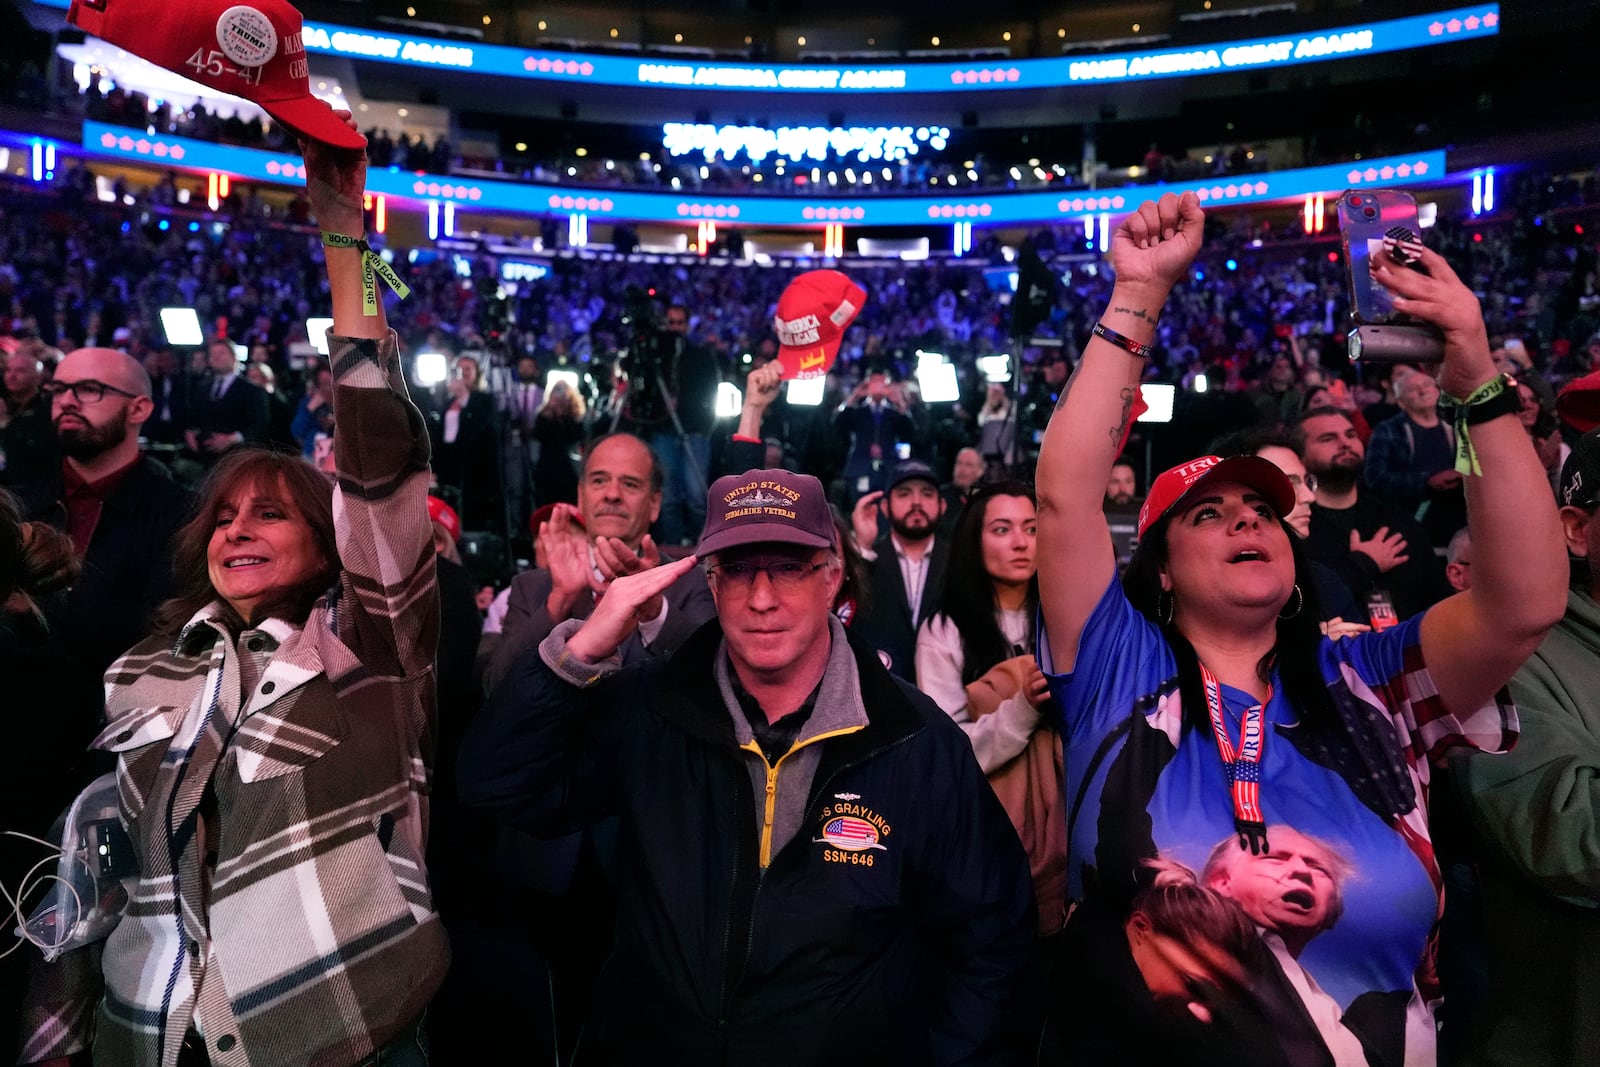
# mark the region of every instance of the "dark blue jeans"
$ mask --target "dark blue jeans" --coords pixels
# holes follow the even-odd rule
[[[653,434],[648,441],[661,466],[664,479],[661,510],[658,525],[660,544],[679,545],[698,537],[704,525],[706,512],[707,478],[710,459],[709,439],[703,434],[687,434],[681,439],[671,430]]]

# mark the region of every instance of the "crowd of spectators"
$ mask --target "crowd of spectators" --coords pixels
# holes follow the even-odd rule
[[[302,367],[289,352],[307,343],[305,320],[322,312],[327,295],[306,257],[316,235],[294,221],[240,217],[218,227],[208,215],[169,214],[88,202],[71,171],[61,179],[70,218],[19,200],[9,210],[0,283],[14,325],[57,349],[117,342],[139,355],[165,347],[158,310],[184,306],[271,367],[285,404],[298,403]],[[530,357],[539,376],[563,365],[576,370],[592,418],[606,418],[615,355],[634,339],[629,292],[686,308],[689,340],[715,357],[724,379],[735,381],[772,354],[771,312],[792,271],[716,257],[692,262],[647,262],[640,256],[555,255],[544,280],[502,287],[490,257],[393,251],[396,268],[417,293],[391,316],[412,350],[478,354],[483,388],[503,395],[519,357]],[[1066,228],[1037,231],[1016,255],[989,240],[966,259],[918,264],[864,259],[848,268],[870,297],[846,340],[823,409],[847,395],[868,369],[886,369],[902,380],[915,404],[917,352],[941,352],[957,366],[966,399],[953,410],[916,404],[928,429],[915,448],[945,466],[963,438],[974,438],[985,387],[975,357],[1012,352],[1016,420],[1041,419],[1038,402],[1056,353],[1073,358],[1111,284],[1076,232]],[[1151,378],[1178,384],[1196,406],[1223,411],[1224,399],[1261,390],[1276,363],[1312,379],[1344,377],[1358,390],[1382,384],[1345,366],[1342,341],[1347,299],[1336,245],[1241,214],[1212,220],[1206,256],[1174,295],[1162,322]],[[1600,288],[1578,218],[1596,190],[1593,177],[1526,177],[1505,194],[1530,207],[1482,220],[1440,219],[1428,239],[1456,263],[1482,300],[1491,336],[1512,338],[1538,369],[1560,381],[1586,371],[1586,343],[1600,328]],[[1013,291],[1022,274],[1044,270],[1043,300],[1022,300]],[[810,434],[803,428],[787,439],[796,459],[806,456]],[[171,204],[170,180],[145,194],[149,204]],[[825,449],[813,458],[827,468],[843,458]],[[1023,446],[1037,425],[1023,425]]]
[[[645,141],[630,155],[536,147],[533,152],[504,151],[490,157],[461,152],[445,137],[373,126],[365,130],[372,165],[436,173],[495,172],[542,184],[580,184],[590,187],[669,188],[747,194],[796,195],[866,195],[954,189],[996,191],[1087,187],[1079,160],[1039,158],[1039,150],[957,146],[936,153],[929,150],[902,159],[863,162],[851,156],[794,161],[773,155],[755,163],[743,159],[679,157]],[[294,151],[293,136],[263,116],[218,115],[202,101],[184,110],[98,78],[77,98],[87,119],[228,145],[277,151]],[[1183,181],[1261,172],[1270,169],[1271,151],[1242,144],[1167,153],[1154,144],[1143,158],[1101,165],[1100,181],[1109,183]]]

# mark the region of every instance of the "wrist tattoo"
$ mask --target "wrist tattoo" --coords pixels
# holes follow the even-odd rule
[[[1156,316],[1151,315],[1145,308],[1131,308],[1124,306],[1115,306],[1111,309],[1113,313],[1124,314],[1134,319],[1154,325],[1157,320]]]

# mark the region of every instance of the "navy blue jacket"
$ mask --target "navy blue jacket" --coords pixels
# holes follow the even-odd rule
[[[520,660],[468,732],[458,769],[463,798],[534,834],[560,835],[615,813],[621,820],[619,911],[615,952],[602,974],[595,1028],[601,1062],[728,1064],[995,1064],[1019,1062],[1037,1037],[1015,1024],[1022,974],[1033,947],[1034,909],[1027,861],[1009,821],[984,779],[963,732],[925,696],[889,675],[866,644],[851,638],[869,725],[825,742],[799,833],[760,868],[754,789],[713,674],[721,627],[712,620],[671,658],[620,671],[585,690],[571,686],[534,655]],[[861,862],[841,862],[821,833],[843,803],[878,826],[882,848],[852,854]]]

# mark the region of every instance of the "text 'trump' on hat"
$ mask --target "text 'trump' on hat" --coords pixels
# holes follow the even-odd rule
[[[1243,455],[1226,458],[1211,455],[1203,456],[1172,468],[1156,477],[1141,509],[1137,532],[1142,539],[1150,527],[1177,507],[1188,494],[1207,483],[1232,482],[1244,485],[1260,493],[1281,519],[1296,506],[1296,494],[1286,475],[1274,463],[1260,457]]]
[[[85,32],[198,83],[254,103],[277,120],[301,134],[338,148],[363,149],[366,139],[333,114],[331,106],[311,95],[301,13],[284,0],[252,0],[248,4],[225,0],[72,0],[67,20]]]
[[[811,548],[833,548],[836,543],[836,528],[822,484],[817,478],[780,469],[760,469],[717,479],[708,492],[706,523],[694,553],[702,558],[732,548],[758,544],[785,544]]]
[[[844,332],[865,304],[866,291],[837,270],[814,270],[799,275],[787,287],[778,301],[773,324],[779,343],[778,358],[784,369],[783,379],[820,377],[826,374],[837,356]]]

